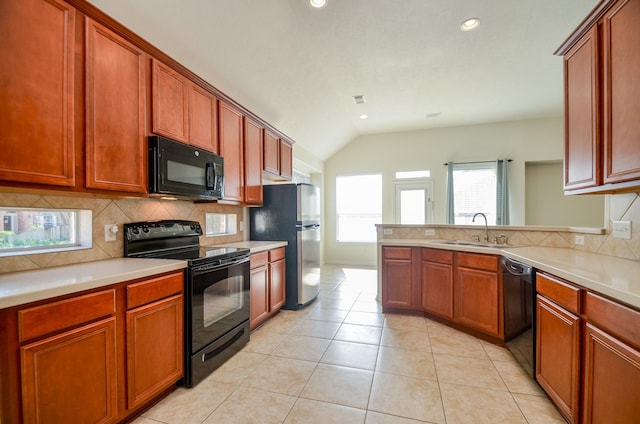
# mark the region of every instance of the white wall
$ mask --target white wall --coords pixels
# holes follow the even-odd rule
[[[525,161],[560,160],[563,156],[563,118],[557,118],[517,121],[491,124],[360,136],[324,162],[325,248],[325,260],[329,263],[376,265],[376,244],[336,243],[335,196],[335,179],[337,175],[365,173],[383,173],[383,223],[393,223],[394,203],[393,179],[396,171],[429,169],[434,182],[435,214],[434,223],[445,223],[446,181],[446,168],[443,164],[449,161],[459,162],[513,158],[509,169],[511,213],[511,225],[524,225],[525,205]]]
[[[563,161],[553,162],[527,162],[525,168],[525,191],[526,195],[525,202],[525,224],[539,226],[606,227],[604,216],[605,210],[604,195],[581,195],[565,196],[563,189]]]

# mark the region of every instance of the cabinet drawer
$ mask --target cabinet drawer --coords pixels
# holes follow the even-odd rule
[[[384,259],[402,259],[411,260],[412,254],[411,255],[412,248],[408,247],[383,247],[383,255]]]
[[[184,283],[183,272],[172,274],[155,278],[137,283],[131,284],[126,286],[127,300],[127,308],[130,309],[182,292]]]
[[[271,250],[268,253],[269,258],[269,262],[273,262],[282,259],[284,259],[285,255],[285,251],[284,247]]]
[[[457,265],[464,267],[479,269],[491,271],[498,271],[498,257],[493,255],[474,254],[470,253],[457,252]]]
[[[536,276],[536,292],[552,300],[574,313],[579,314],[581,311],[581,289],[577,288],[545,274],[539,273]]]
[[[640,312],[614,302],[592,293],[588,292],[585,299],[585,314],[588,320],[600,328],[622,339],[637,349],[640,349]]]
[[[98,292],[76,297],[18,311],[19,342],[21,342],[83,324],[90,321],[116,313],[116,306],[115,289]]]
[[[452,264],[453,260],[453,252],[451,251],[436,249],[426,248],[422,248],[422,260],[441,263]]]
[[[250,259],[250,268],[253,269],[262,266],[266,265],[268,261],[268,254],[267,250],[262,252],[256,253],[255,254],[251,254]]]

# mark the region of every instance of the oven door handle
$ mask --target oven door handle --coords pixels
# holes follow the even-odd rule
[[[240,332],[236,333],[233,337],[222,345],[210,352],[202,354],[202,362],[205,362],[213,358],[231,346],[235,343],[241,338],[242,338],[245,332],[244,327]]]
[[[242,258],[218,262],[207,264],[194,266],[191,271],[193,275],[200,275],[200,274],[226,268],[247,262],[249,262],[250,258],[249,256],[243,256]]]

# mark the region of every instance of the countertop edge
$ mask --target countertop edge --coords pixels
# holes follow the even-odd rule
[[[50,272],[55,268],[50,268],[0,275],[0,309],[4,309],[38,301],[81,292],[124,282],[161,274],[186,268],[187,262],[182,260],[148,259],[116,258],[104,260],[55,267],[56,272],[61,274],[64,267],[71,276],[75,272],[82,274],[93,269],[96,276],[89,276],[85,278],[71,278],[72,281],[56,284],[44,279],[32,287],[26,287],[22,290],[11,287],[11,293],[5,293],[3,287],[3,280],[15,279],[18,283],[22,280],[27,281],[30,277],[37,278],[38,273]],[[111,271],[115,268],[124,268],[120,271]]]
[[[248,248],[251,254],[253,254],[278,248],[287,246],[289,242],[285,241],[242,241],[240,242],[235,242],[216,245],[214,246],[219,247],[225,247]]]

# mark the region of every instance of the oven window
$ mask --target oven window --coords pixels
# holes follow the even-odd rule
[[[208,327],[213,324],[224,319],[228,316],[241,309],[244,305],[243,276],[232,276],[213,285],[204,290],[203,297],[203,319],[204,327]]]
[[[204,186],[205,184],[205,170],[204,166],[200,167],[194,166],[180,162],[178,162],[167,160],[167,174],[168,180],[191,185]]]

